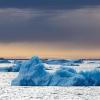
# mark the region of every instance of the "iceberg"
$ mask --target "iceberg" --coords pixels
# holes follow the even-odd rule
[[[68,86],[69,84],[68,85],[69,78],[74,76],[76,73],[76,71],[74,69],[70,68],[66,68],[68,67],[64,68],[61,68],[54,73],[53,73],[51,81],[49,85],[50,86]]]
[[[35,56],[36,57],[32,57],[32,59],[26,62],[21,66],[18,77],[12,81],[12,85],[19,86],[19,85],[24,86],[42,86],[46,85],[44,86],[48,85],[50,77],[52,76],[46,71],[45,70],[44,66],[39,58]]]
[[[80,75],[84,76],[87,82],[87,86],[100,86],[100,70],[99,69],[95,69],[91,71],[84,71],[80,72]]]
[[[78,73],[74,68],[64,67],[62,67],[56,71],[52,73],[48,72],[45,68],[44,64],[43,63],[41,59],[40,61],[40,58],[36,56],[33,57],[29,60],[23,63],[22,64],[20,68],[19,75],[12,81],[11,85],[14,86],[100,86],[100,70],[95,70],[97,69],[90,71],[82,71]]]
[[[79,74],[75,74],[74,76],[69,78],[67,85],[70,86],[87,86],[87,83],[85,77]]]

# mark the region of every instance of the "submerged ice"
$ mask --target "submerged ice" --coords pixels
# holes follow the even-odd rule
[[[78,73],[75,69],[67,67],[62,67],[55,72],[51,73],[46,70],[44,65],[41,60],[37,57],[32,57],[31,59],[23,63],[20,68],[19,75],[12,81],[12,85],[17,86],[100,86],[100,70],[94,69],[96,70],[88,71],[82,71]]]

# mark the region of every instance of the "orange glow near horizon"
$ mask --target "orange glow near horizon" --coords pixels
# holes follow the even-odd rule
[[[88,50],[84,49],[86,50],[82,49],[84,50],[78,49],[67,49],[67,45],[66,48],[60,47],[60,45],[57,46],[56,44],[52,45],[47,43],[48,44],[44,43],[8,43],[10,44],[6,43],[0,43],[0,57],[15,58],[29,58],[35,55],[36,55],[43,58],[100,58],[100,49],[96,50]]]

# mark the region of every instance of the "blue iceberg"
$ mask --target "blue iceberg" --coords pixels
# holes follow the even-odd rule
[[[18,77],[13,80],[11,84],[13,86],[100,86],[100,70],[85,71],[83,72],[84,71],[79,72],[79,73],[74,70],[76,69],[65,67],[61,67],[60,69],[55,72],[51,73],[46,70],[45,67],[42,62],[39,58],[40,57],[32,57],[31,59],[25,62],[21,65]]]
[[[58,70],[54,73],[53,73],[51,81],[49,85],[50,86],[68,86],[69,84],[68,85],[69,78],[74,76],[76,73],[76,71],[74,69],[70,68],[61,68]]]
[[[25,86],[44,86],[45,85],[46,86],[49,82],[50,77],[51,77],[49,73],[45,71],[44,65],[42,64],[41,60],[37,57],[32,57],[32,59],[26,62],[21,66],[18,77],[12,81],[12,85],[15,85],[20,86],[18,85]]]
[[[95,69],[91,71],[87,71],[83,72],[84,71],[80,72],[80,75],[84,76],[86,80],[87,84],[87,86],[100,86],[100,70],[96,69]]]

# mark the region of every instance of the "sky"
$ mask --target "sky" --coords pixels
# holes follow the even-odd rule
[[[100,58],[100,47],[99,42],[100,44],[100,0],[8,0],[0,0],[0,57],[9,57],[28,58],[34,55],[35,55],[46,58],[50,57],[57,58]]]

